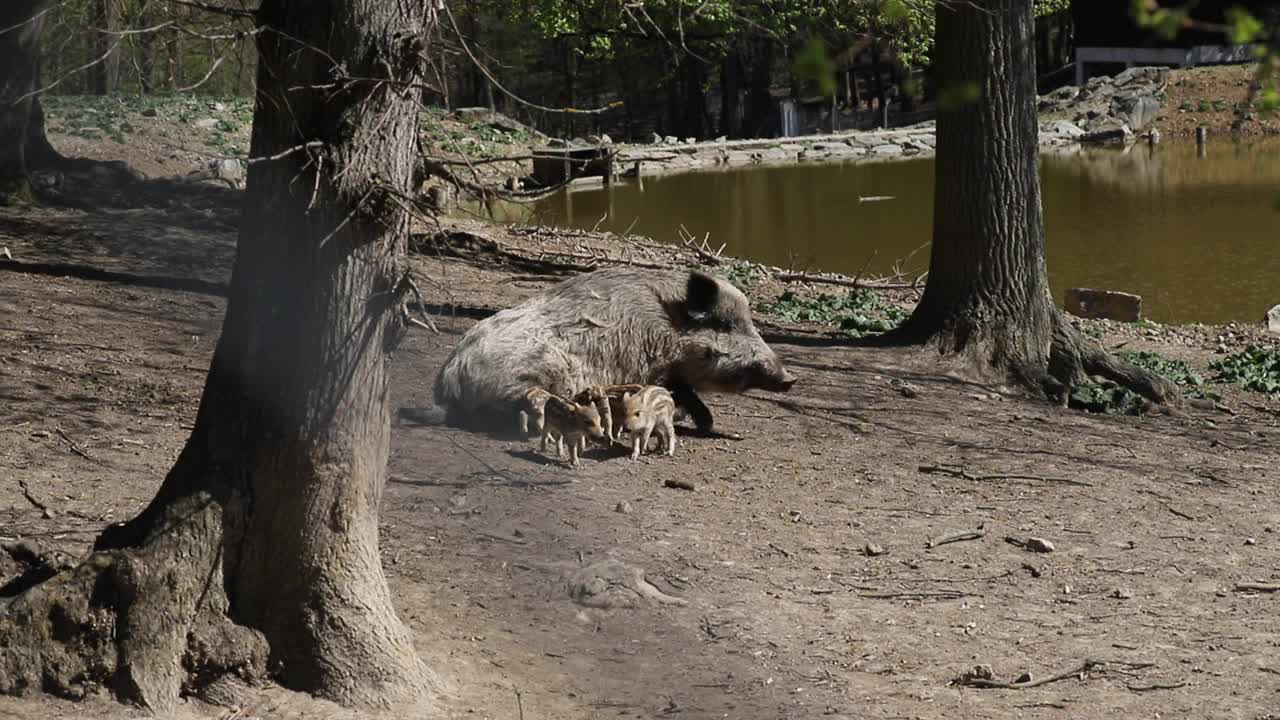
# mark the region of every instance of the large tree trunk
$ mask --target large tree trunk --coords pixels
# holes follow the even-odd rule
[[[38,74],[39,44],[44,12],[52,0],[10,0],[0,4],[0,29],[15,28],[0,35],[0,87],[0,205],[15,200],[28,200],[33,198],[28,178],[27,138],[32,118],[32,111]]]
[[[1064,400],[1071,385],[1089,373],[1108,376],[1160,401],[1177,401],[1177,387],[1106,355],[1097,344],[1080,336],[1066,323],[1052,301],[1047,280],[1040,195],[1033,0],[978,0],[964,3],[938,3],[935,62],[941,96],[937,125],[936,188],[930,272],[923,295],[912,316],[890,339],[929,343],[945,355],[960,355],[978,370],[1011,378]]]
[[[378,553],[377,524],[389,444],[387,357],[404,330],[401,319],[409,217],[396,197],[409,194],[414,167],[417,90],[429,11],[419,2],[267,0],[260,9],[258,93],[251,156],[279,158],[251,165],[227,312],[191,437],[151,504],[137,518],[104,531],[91,558],[0,605],[0,692],[38,689],[73,696],[96,684],[163,711],[183,692],[197,692],[231,675],[253,682],[270,670],[284,685],[355,705],[423,704],[431,679],[394,611]]]

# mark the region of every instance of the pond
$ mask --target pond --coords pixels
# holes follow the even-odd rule
[[[1247,143],[1210,142],[1203,158],[1192,144],[1136,145],[1128,151],[1100,150],[1041,157],[1049,280],[1059,303],[1067,287],[1090,287],[1142,294],[1145,316],[1162,323],[1257,322],[1280,297],[1280,141]],[[856,274],[885,275],[896,267],[922,273],[927,267],[932,224],[933,160],[918,159],[894,162],[745,167],[649,177],[642,181],[564,191],[529,206],[497,208],[498,219],[636,233],[675,242],[682,226],[699,239],[709,232],[712,248],[727,243],[725,253],[778,266]],[[893,199],[859,201],[876,196]]]

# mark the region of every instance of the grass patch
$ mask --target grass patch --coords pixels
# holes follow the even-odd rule
[[[197,141],[221,155],[247,157],[254,99],[246,97],[222,97],[191,95],[145,95],[120,93],[106,96],[84,95],[46,95],[41,98],[51,131],[91,140],[109,139],[120,144],[130,143],[130,137],[139,132],[139,124],[145,123],[152,127],[152,133],[161,137],[179,137],[183,134],[194,135]],[[214,126],[208,129],[191,127],[198,121],[206,118],[214,120]]]
[[[1214,381],[1229,384],[1237,385],[1247,390],[1270,395],[1280,395],[1280,349],[1251,345],[1243,350],[1210,363],[1210,369],[1215,371]]]
[[[760,282],[764,277],[764,273],[754,264],[743,261],[736,261],[729,265],[716,268],[714,272],[730,282],[736,287],[742,290],[748,290]]]
[[[444,108],[427,108],[419,114],[419,125],[423,140],[428,144],[452,152],[464,154],[474,158],[485,159],[520,153],[512,153],[511,147],[527,145],[535,140],[535,134],[526,127],[508,128],[489,119],[460,120]]]
[[[772,302],[761,304],[758,309],[762,312],[790,322],[811,322],[832,324],[853,337],[884,333],[897,327],[910,315],[909,311],[888,303],[881,295],[870,289],[862,288],[851,290],[843,295],[823,294],[812,297],[801,297],[790,291],[785,292]]]

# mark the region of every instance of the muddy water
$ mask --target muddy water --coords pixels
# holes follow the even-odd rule
[[[1070,156],[1044,156],[1042,166],[1048,267],[1055,298],[1074,285],[1141,293],[1146,316],[1165,323],[1258,321],[1280,298],[1280,141],[1237,144],[1211,142],[1205,157],[1198,157],[1194,145],[1165,143],[1154,150],[1138,145],[1127,153],[1097,150]],[[548,224],[634,232],[674,242],[682,225],[699,238],[709,232],[712,247],[727,243],[726,252],[775,265],[853,273],[886,274],[905,259],[904,269],[925,270],[932,227],[933,162],[929,158],[897,162],[740,168],[682,174],[561,193],[528,208],[499,210],[504,219],[536,220]],[[860,200],[887,195],[889,200]]]

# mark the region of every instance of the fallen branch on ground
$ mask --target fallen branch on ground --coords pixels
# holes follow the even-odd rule
[[[1094,487],[1090,482],[1061,478],[1045,477],[1033,475],[1009,474],[994,474],[980,475],[974,474],[964,469],[938,465],[923,465],[918,468],[919,472],[927,474],[942,474],[977,482],[999,480],[1021,480],[1060,483],[1084,487]]]
[[[1078,667],[1038,679],[1021,682],[1006,682],[977,676],[967,673],[953,680],[953,684],[986,689],[998,689],[1021,690],[1028,689],[1072,678],[1078,678],[1083,681],[1087,672],[1097,667],[1108,665],[1118,665],[1127,667],[1131,669],[1141,669],[1154,666],[1154,663],[1139,663],[1090,659],[1082,662]]]
[[[1244,582],[1240,582],[1235,585],[1235,591],[1248,592],[1264,592],[1268,593],[1275,592],[1280,592],[1280,583]]]
[[[984,537],[986,533],[984,524],[979,524],[976,528],[950,532],[928,540],[926,544],[926,548],[932,548],[951,543],[963,541],[980,539]]]

